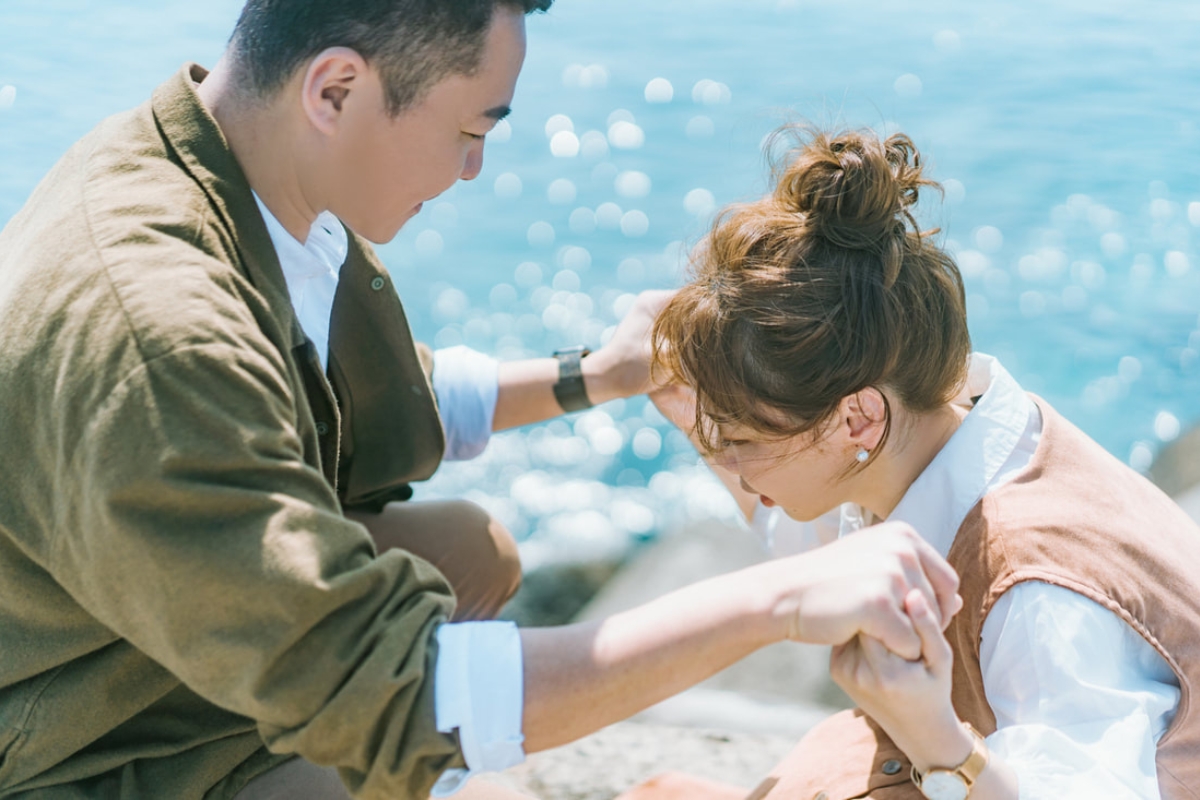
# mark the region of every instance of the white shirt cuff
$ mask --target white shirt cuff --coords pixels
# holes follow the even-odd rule
[[[432,797],[447,797],[459,791],[474,774],[504,770],[525,761],[523,745],[523,657],[519,632],[515,624],[507,622],[473,622],[441,625],[437,632],[439,650],[435,675],[435,706],[437,727],[440,732],[449,733],[457,729],[467,768],[446,771],[434,787]]]
[[[446,436],[445,460],[454,461],[469,460],[481,454],[486,448],[491,436],[499,388],[499,361],[464,346],[435,351],[434,357],[433,388],[437,398]]]

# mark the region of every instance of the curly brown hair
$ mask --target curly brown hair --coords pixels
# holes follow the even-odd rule
[[[921,188],[941,186],[923,177],[920,156],[912,141],[902,133],[883,139],[871,131],[828,132],[791,125],[779,131],[771,144],[790,143],[785,155],[773,162],[774,191],[760,200],[726,208],[692,257],[693,280],[668,303],[654,325],[655,370],[697,390],[696,429],[701,446],[711,454],[720,450],[717,425],[737,424],[776,440],[811,432],[815,439],[837,412],[841,401],[868,388],[886,389],[912,412],[930,411],[951,400],[965,381],[971,347],[961,275],[953,259],[919,228],[913,214]],[[892,410],[885,391],[886,421],[877,455],[891,432]]]

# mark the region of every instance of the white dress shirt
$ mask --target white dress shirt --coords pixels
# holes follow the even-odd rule
[[[447,771],[435,787],[433,797],[445,797],[459,790],[474,773],[502,770],[522,762],[523,658],[517,626],[506,622],[444,624],[437,629],[439,651],[435,674],[435,711],[439,732],[457,731],[468,769]],[[275,248],[300,325],[314,345],[323,366],[328,364],[330,320],[341,267],[348,255],[348,235],[342,223],[328,211],[318,216],[303,244],[290,234],[255,194],[255,198]],[[447,460],[466,460],[483,452],[490,438],[498,389],[498,362],[465,347],[436,351],[433,385],[446,433]]]
[[[981,644],[981,664],[986,697],[997,719],[997,731],[988,738],[989,747],[1017,773],[1022,800],[1093,800],[1097,798],[1160,798],[1155,762],[1156,746],[1173,719],[1181,696],[1177,678],[1158,652],[1113,612],[1070,590],[1039,582],[1025,582],[1009,590],[997,601],[983,626]],[[970,408],[972,397],[981,396],[952,438],[913,484],[888,519],[908,522],[945,557],[966,515],[985,494],[1005,484],[1029,464],[1040,438],[1042,419],[1037,406],[995,359],[977,353],[972,359],[968,386],[956,402]],[[777,509],[758,507],[752,525],[772,553],[784,555],[807,550],[854,532],[869,522],[863,509],[849,504],[810,524],[793,521]]]

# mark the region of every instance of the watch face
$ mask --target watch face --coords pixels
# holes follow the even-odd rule
[[[969,788],[963,779],[956,773],[938,770],[928,772],[924,777],[921,786],[922,793],[930,800],[967,800],[969,793]]]

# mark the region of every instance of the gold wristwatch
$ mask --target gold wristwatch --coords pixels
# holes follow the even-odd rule
[[[964,762],[954,769],[930,769],[923,775],[918,772],[915,765],[912,770],[912,780],[926,798],[930,800],[967,800],[976,781],[989,763],[989,753],[983,737],[967,722],[962,724],[972,736],[974,741],[973,750]]]

